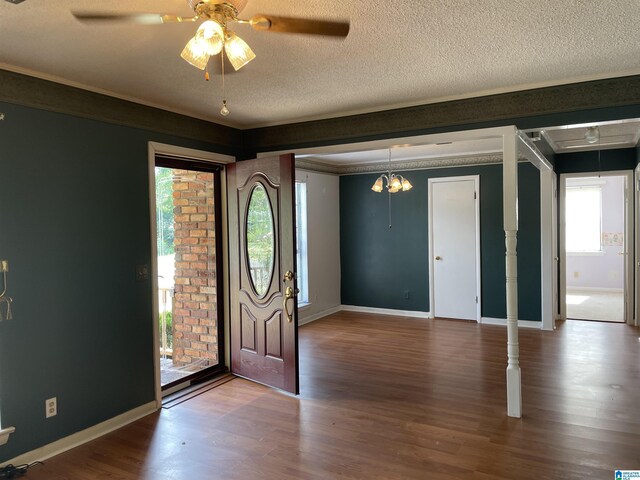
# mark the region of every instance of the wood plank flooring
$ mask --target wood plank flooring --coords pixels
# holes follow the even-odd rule
[[[54,480],[71,479],[146,479],[150,480],[201,479],[520,479],[612,479],[614,469],[640,469],[640,329],[618,324],[575,321],[560,323],[557,332],[520,329],[523,388],[523,419],[507,418],[505,402],[506,328],[497,326],[480,326],[471,322],[415,319],[342,312],[300,328],[301,395],[296,397],[238,378],[168,410],[158,412],[106,436],[46,461],[45,465],[32,468],[25,478]]]

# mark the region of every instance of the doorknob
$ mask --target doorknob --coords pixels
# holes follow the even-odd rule
[[[437,256],[436,255],[435,260],[442,260],[442,257],[441,256]]]
[[[295,278],[295,274],[290,270],[288,270],[284,275],[283,282],[290,281],[291,281]]]
[[[295,291],[292,287],[288,286],[285,290],[283,302],[283,308],[287,317],[288,322],[291,323],[293,319],[293,314],[289,311],[288,306],[288,300],[296,298],[295,297],[300,292],[296,287]]]

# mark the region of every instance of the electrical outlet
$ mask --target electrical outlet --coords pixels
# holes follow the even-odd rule
[[[49,418],[57,415],[57,397],[52,397],[54,398],[47,399],[45,402],[45,408],[46,418]]]
[[[405,290],[404,293],[404,299],[409,299],[410,297],[410,292],[409,290]]]

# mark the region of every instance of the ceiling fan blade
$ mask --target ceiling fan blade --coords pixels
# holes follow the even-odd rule
[[[92,23],[123,22],[128,22],[147,25],[168,23],[191,22],[197,20],[197,17],[185,17],[169,14],[139,13],[111,13],[85,12],[71,11],[72,15],[81,22]]]
[[[260,14],[251,18],[250,23],[255,30],[289,33],[342,37],[346,37],[349,33],[350,25],[349,21],[333,21],[319,20],[267,15]]]

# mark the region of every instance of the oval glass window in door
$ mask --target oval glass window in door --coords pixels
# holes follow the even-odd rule
[[[259,297],[263,297],[269,289],[273,273],[275,254],[274,227],[271,206],[266,190],[262,184],[257,183],[252,190],[248,204],[246,220],[246,247],[247,261],[250,271],[250,276],[253,287]]]

